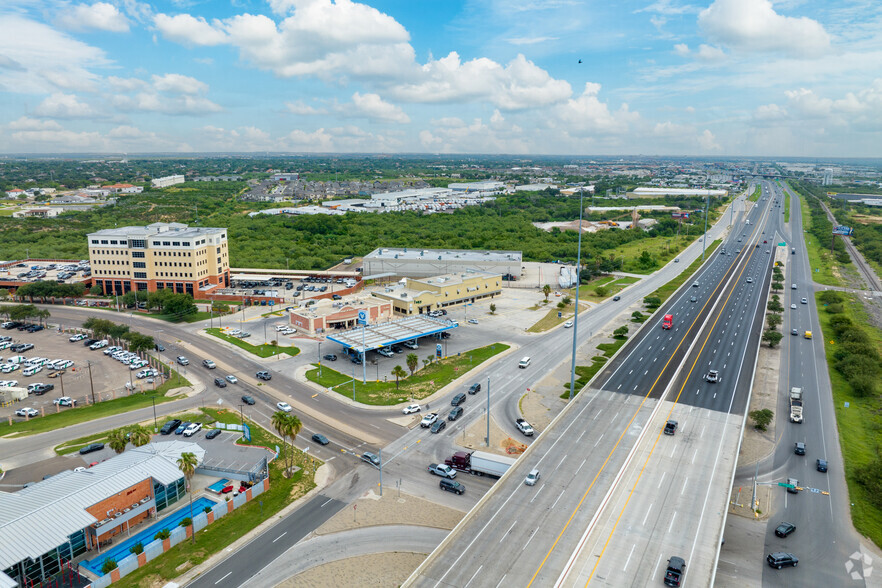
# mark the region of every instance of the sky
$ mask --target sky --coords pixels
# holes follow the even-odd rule
[[[278,152],[319,153],[428,153],[805,157],[882,157],[882,3],[877,0],[640,0],[204,0],[138,1],[1,0],[0,5],[0,153]]]

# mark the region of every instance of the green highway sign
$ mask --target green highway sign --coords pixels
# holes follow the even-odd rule
[[[792,489],[796,487],[796,486],[791,484],[779,482],[778,485],[778,486]]]

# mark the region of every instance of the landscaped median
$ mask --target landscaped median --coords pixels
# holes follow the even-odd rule
[[[715,252],[716,248],[721,244],[722,240],[715,240],[707,247],[705,258],[698,258],[680,274],[670,281],[656,290],[650,297],[656,297],[660,299],[660,304],[663,303],[687,281],[692,278],[695,273],[707,259],[711,255]]]
[[[483,347],[471,350],[441,360],[433,359],[431,363],[409,375],[405,355],[400,358],[400,366],[406,373],[397,380],[383,381],[370,380],[363,384],[358,377],[362,372],[361,366],[356,366],[356,378],[353,391],[353,376],[336,371],[323,362],[320,377],[318,365],[306,372],[307,379],[339,394],[363,404],[380,406],[400,404],[411,399],[418,400],[428,397],[451,382],[492,357],[510,348],[501,342]],[[427,358],[419,358],[421,362]]]
[[[267,358],[283,354],[294,356],[300,353],[299,348],[292,346],[284,346],[264,344],[265,345],[253,345],[235,337],[226,334],[219,328],[210,328],[205,331],[211,335],[221,339],[230,343],[262,358]]]
[[[179,399],[175,396],[167,396],[168,390],[191,386],[190,382],[178,375],[173,375],[173,377],[149,393],[143,393],[135,392],[130,395],[89,405],[81,405],[75,408],[61,408],[59,413],[49,413],[42,417],[35,417],[25,421],[14,422],[10,425],[7,419],[0,423],[0,437],[11,435],[17,437],[46,432],[118,414],[153,406],[154,401],[159,404]]]

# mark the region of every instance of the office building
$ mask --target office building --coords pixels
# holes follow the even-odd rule
[[[155,188],[163,188],[178,184],[185,183],[185,175],[173,175],[154,179],[151,181],[151,185]]]
[[[104,294],[123,294],[132,290],[154,291],[168,288],[178,293],[188,293],[199,299],[199,292],[230,285],[227,230],[223,228],[192,228],[180,223],[154,223],[143,227],[133,226],[102,230],[87,235],[90,265],[94,283],[102,288]]]

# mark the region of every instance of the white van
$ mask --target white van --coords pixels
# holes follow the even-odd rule
[[[43,367],[40,365],[33,365],[23,369],[22,374],[25,376],[31,376],[36,374],[42,371]]]
[[[530,365],[531,361],[531,359],[529,356],[522,358],[518,365],[519,368],[526,368]]]
[[[5,342],[0,342],[0,350],[6,349],[10,347],[11,347],[12,343],[11,341],[3,341]]]
[[[23,356],[12,356],[12,357],[7,358],[6,363],[11,364],[19,364],[23,363],[27,361],[27,358]]]
[[[74,362],[70,360],[64,359],[59,359],[54,361],[54,369],[58,370],[67,368],[73,366]]]
[[[26,363],[27,363],[28,367],[35,366],[44,366],[50,361],[46,358],[40,357],[35,357],[28,359]]]

